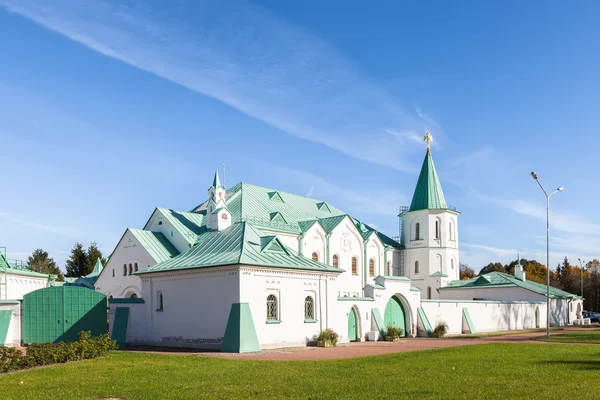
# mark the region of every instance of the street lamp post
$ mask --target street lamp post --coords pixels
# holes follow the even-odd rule
[[[535,172],[531,172],[532,179],[535,179],[538,184],[546,197],[547,202],[546,217],[546,230],[547,264],[546,262],[547,270],[547,287],[546,300],[547,310],[546,337],[550,337],[550,273],[549,250],[549,211],[550,197],[559,192],[563,191],[565,189],[562,187],[558,187],[557,190],[549,194],[547,192],[539,181],[538,176]]]
[[[581,260],[579,257],[578,261],[579,260],[581,271],[581,290],[580,294],[582,299],[582,312],[583,310],[583,291],[584,283],[583,285],[584,276],[583,271],[584,269],[583,264],[586,262]]]

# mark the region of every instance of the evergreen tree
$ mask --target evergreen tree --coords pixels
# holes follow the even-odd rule
[[[87,266],[88,266],[86,275],[92,272],[97,261],[100,258],[102,265],[106,265],[107,260],[103,256],[102,252],[98,248],[96,242],[92,242],[88,248],[86,252],[88,262]]]
[[[84,276],[90,273],[92,269],[89,269],[88,256],[81,243],[77,242],[72,249],[71,254],[69,258],[66,262],[66,277],[79,277]]]
[[[28,268],[32,271],[47,274],[58,275],[58,280],[62,280],[62,273],[57,265],[51,256],[50,258],[48,253],[42,249],[36,249],[28,258]]]

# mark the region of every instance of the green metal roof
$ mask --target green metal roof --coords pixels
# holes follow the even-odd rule
[[[439,271],[436,271],[435,273],[428,275],[431,277],[447,277],[449,276]]]
[[[174,257],[180,254],[178,250],[172,245],[162,233],[148,231],[136,229],[128,229],[157,263],[165,261]]]
[[[25,276],[45,278],[56,279],[56,275],[44,274],[29,270],[25,267],[19,267],[12,265],[10,265],[4,254],[0,253],[0,270],[3,274],[6,270],[6,274]]]
[[[439,288],[438,290],[445,290],[469,288],[489,288],[512,287],[519,287],[536,293],[545,296],[547,291],[547,286],[536,282],[527,280],[523,281],[511,275],[500,272],[493,272],[467,280],[449,282],[447,286]],[[552,287],[550,287],[550,298],[580,298],[580,296]]]
[[[409,211],[433,209],[446,209],[448,208],[436,170],[432,159],[430,150],[428,149],[423,163],[411,204]]]
[[[276,238],[262,232],[247,221],[234,223],[227,229],[219,232],[207,231],[201,234],[193,247],[184,253],[169,260],[156,264],[135,274],[142,274],[189,269],[194,269],[237,264],[319,271],[343,273],[343,270],[320,263],[300,255],[285,246]]]
[[[176,230],[190,243],[194,243],[198,235],[206,230],[205,223],[205,215],[201,213],[176,211],[171,209],[163,208],[157,208],[156,210],[160,211]]]

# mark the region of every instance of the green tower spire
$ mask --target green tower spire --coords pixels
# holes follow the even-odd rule
[[[409,211],[432,209],[446,209],[448,208],[442,189],[431,155],[430,149],[428,147],[418,180]]]
[[[218,171],[215,171],[215,177],[214,175],[213,185],[211,185],[215,188],[217,188],[221,187],[220,179],[219,178]]]

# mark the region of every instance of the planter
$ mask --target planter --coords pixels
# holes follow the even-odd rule
[[[400,337],[387,337],[386,336],[385,341],[392,342],[398,342],[400,341]]]
[[[317,347],[323,347],[327,348],[331,347],[335,347],[335,345],[332,341],[328,340],[318,340],[317,343]]]

